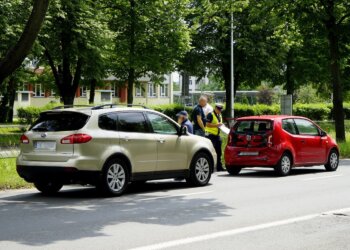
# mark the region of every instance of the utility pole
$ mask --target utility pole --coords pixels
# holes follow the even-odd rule
[[[233,32],[234,28],[233,21],[233,12],[231,12],[231,91],[230,95],[232,105],[231,114],[231,118],[234,118],[234,41]]]

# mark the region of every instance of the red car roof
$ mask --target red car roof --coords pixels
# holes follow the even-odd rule
[[[305,120],[305,117],[289,115],[262,115],[258,116],[249,116],[237,118],[237,120],[272,120],[288,118],[304,118]],[[307,117],[306,119],[308,119]]]

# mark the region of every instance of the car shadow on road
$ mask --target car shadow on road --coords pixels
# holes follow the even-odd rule
[[[36,192],[4,197],[0,198],[0,241],[7,241],[32,246],[43,246],[60,241],[67,241],[93,237],[106,237],[110,236],[103,230],[109,226],[113,226],[125,223],[132,223],[136,225],[149,224],[171,226],[175,227],[203,221],[212,221],[220,217],[229,217],[229,211],[234,209],[213,198],[202,195],[185,196],[189,193],[200,193],[206,190],[201,188],[189,189],[184,182],[152,182],[142,185],[130,186],[128,193],[121,197],[112,197],[106,198],[100,197],[94,188],[86,188],[66,189],[52,197],[46,197]],[[177,189],[181,191],[169,193],[169,191]]]
[[[276,174],[276,173],[273,169],[265,168],[253,169],[255,168],[250,168],[248,169],[242,169],[242,170],[239,175],[237,175],[233,176],[228,173],[225,172],[218,174],[218,177],[242,178],[276,178],[280,177],[280,178],[284,178],[286,177],[281,177]],[[327,171],[323,168],[306,168],[300,167],[302,168],[293,168],[291,171],[290,176],[305,175],[315,174],[325,172]]]

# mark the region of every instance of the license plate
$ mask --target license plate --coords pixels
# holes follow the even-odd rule
[[[56,142],[54,141],[34,141],[34,148],[37,150],[56,150]]]
[[[240,152],[239,155],[242,156],[258,156],[259,154],[259,152]]]

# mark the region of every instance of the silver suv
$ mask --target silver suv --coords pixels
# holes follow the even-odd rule
[[[184,178],[191,184],[197,186],[205,186],[209,181],[216,162],[216,154],[211,142],[205,138],[188,134],[185,127],[181,127],[171,119],[163,114],[146,108],[122,107],[111,105],[102,105],[102,106],[79,108],[59,108],[41,113],[39,118],[29,130],[21,136],[21,152],[17,160],[17,173],[28,182],[33,182],[36,188],[44,194],[52,194],[59,191],[66,184],[88,184],[93,185],[106,194],[118,196],[124,192],[130,182],[144,182],[148,180],[172,178]]]

